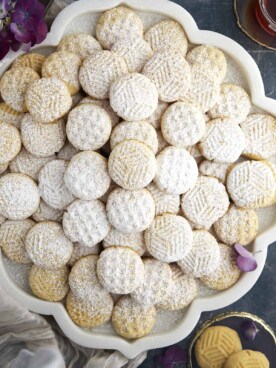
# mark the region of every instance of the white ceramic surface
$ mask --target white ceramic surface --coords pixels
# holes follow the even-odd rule
[[[227,306],[239,299],[249,291],[258,279],[264,267],[267,255],[267,248],[276,238],[275,208],[258,210],[261,232],[252,245],[252,250],[256,252],[255,257],[258,263],[258,268],[253,272],[243,274],[239,281],[231,288],[225,291],[211,295],[205,292],[195,299],[191,305],[182,313],[160,313],[157,322],[157,326],[151,334],[137,340],[129,341],[116,335],[109,324],[102,329],[86,330],[78,327],[70,319],[62,303],[46,302],[35,297],[18,281],[14,281],[18,276],[19,268],[13,267],[6,261],[0,251],[0,276],[1,284],[7,292],[30,310],[42,314],[53,315],[63,331],[68,337],[79,344],[88,347],[120,350],[126,356],[130,358],[136,356],[139,352],[173,344],[186,337],[193,329],[197,323],[202,312],[214,310]],[[180,6],[166,0],[125,0],[123,4],[127,5],[143,15],[143,20],[148,26],[163,16],[175,19],[183,26],[191,44],[212,44],[222,49],[227,55],[231,70],[231,62],[236,70],[230,78],[236,77],[243,86],[248,89],[253,103],[256,107],[275,116],[276,108],[276,101],[265,96],[263,82],[258,67],[252,58],[241,46],[231,39],[215,32],[199,30],[192,16]],[[90,21],[91,16],[95,20],[100,12],[118,5],[123,3],[116,0],[81,0],[65,8],[57,17],[45,41],[32,49],[47,53],[53,46],[57,46],[64,33],[71,33],[84,30],[93,32],[93,25]],[[6,58],[0,64],[0,75],[7,69],[12,62],[20,53],[10,52]],[[157,14],[156,19],[152,13]],[[82,25],[86,23],[86,28]]]

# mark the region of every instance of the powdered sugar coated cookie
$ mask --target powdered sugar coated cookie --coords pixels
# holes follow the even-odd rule
[[[83,59],[87,58],[87,57],[91,56],[102,49],[102,48],[98,41],[93,37],[89,34],[85,33],[76,33],[78,34],[73,34],[65,35],[61,40],[57,47],[57,51],[67,51],[71,53],[76,54]]]
[[[146,249],[145,243],[144,240],[144,234],[143,232],[131,233],[124,233],[112,227],[110,231],[103,241],[103,245],[105,249],[109,247],[114,246],[119,247],[117,246],[127,247],[131,248],[141,256],[145,253]]]
[[[155,216],[160,215],[164,213],[169,213],[176,214],[179,212],[180,202],[180,196],[176,194],[172,194],[166,193],[158,189],[156,185],[152,182],[147,187],[147,188],[150,192],[154,200],[155,206]]]
[[[21,148],[21,139],[20,134],[16,127],[8,123],[1,122],[0,125],[0,164],[3,164],[7,163],[16,157],[16,156],[19,152]]]

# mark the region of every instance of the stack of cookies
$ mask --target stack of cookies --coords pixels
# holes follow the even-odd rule
[[[258,234],[258,219],[255,209],[275,204],[275,170],[267,158],[276,153],[276,120],[268,114],[250,114],[251,102],[248,93],[238,85],[223,83],[227,70],[227,61],[222,51],[213,46],[203,45],[192,48],[182,27],[171,19],[159,22],[145,32],[140,17],[128,8],[121,6],[104,12],[99,18],[96,29],[96,38],[84,33],[66,35],[50,56],[31,53],[20,56],[3,75],[0,82],[2,101],[0,105],[0,244],[5,255],[15,262],[33,263],[28,280],[33,293],[40,298],[51,301],[62,301],[66,296],[66,308],[73,321],[82,327],[91,328],[102,324],[111,319],[115,330],[124,338],[138,338],[152,331],[156,317],[156,309],[179,310],[188,306],[197,295],[198,280],[214,290],[224,290],[236,283],[240,275],[232,245],[237,242],[247,246]]]

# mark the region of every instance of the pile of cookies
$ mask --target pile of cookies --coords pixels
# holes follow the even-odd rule
[[[73,321],[83,327],[91,328],[111,320],[117,333],[126,338],[137,338],[148,334],[155,325],[156,309],[177,310],[185,308],[196,297],[198,280],[211,289],[224,290],[234,285],[240,275],[232,245],[237,242],[246,245],[253,241],[258,231],[258,219],[255,209],[275,204],[275,171],[267,158],[276,153],[276,122],[274,117],[264,114],[250,114],[251,104],[250,97],[241,86],[223,83],[227,68],[226,58],[222,51],[212,46],[202,45],[191,48],[183,28],[174,20],[163,20],[144,32],[142,21],[132,10],[122,6],[103,12],[97,23],[96,38],[84,33],[67,35],[60,41],[55,52],[48,56],[32,53],[21,55],[3,75],[0,82],[2,101],[0,105],[0,202],[0,244],[5,255],[15,262],[33,263],[28,280],[34,295],[49,301],[60,301],[66,297],[66,308]]]

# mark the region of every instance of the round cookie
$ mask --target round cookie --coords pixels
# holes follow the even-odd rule
[[[153,198],[148,190],[144,189],[133,191],[126,190],[121,188],[117,188],[111,192],[108,198],[106,208],[108,218],[113,227],[124,233],[135,233],[143,231],[150,225],[154,218],[155,212],[155,207]]]
[[[239,278],[241,273],[239,269],[236,264],[236,255],[234,249],[231,247],[221,243],[219,243],[220,255],[220,263],[217,269],[211,274],[201,277],[201,280],[205,286],[215,290],[225,290],[229,288],[235,284]]]
[[[178,264],[184,273],[189,274],[195,277],[201,277],[213,273],[219,265],[220,259],[220,252],[218,244],[216,240],[210,233],[205,230],[198,230],[193,232],[193,240],[191,249],[188,253],[183,259],[178,262]]]
[[[145,34],[145,39],[150,45],[154,52],[173,51],[175,50],[180,51],[183,56],[185,56],[187,51],[188,45],[188,41],[185,33],[183,29],[180,24],[173,20],[169,19],[170,20],[164,20],[158,23],[149,29]]]
[[[46,78],[54,77],[64,82],[67,86],[71,94],[72,95],[76,94],[80,89],[80,85],[78,75],[80,67],[82,63],[81,58],[77,55],[73,53],[66,51],[57,51],[59,52],[54,52],[47,57],[42,67],[42,76]]]
[[[205,132],[205,121],[204,116],[199,109],[194,106],[187,104],[184,102],[176,102],[168,107],[162,116],[161,125],[161,129],[163,136],[167,142],[174,146],[186,148],[184,147],[188,146],[193,145],[199,141],[203,136]]]
[[[234,368],[239,366],[241,367],[248,368],[252,367],[269,368],[270,364],[268,360],[264,354],[260,352],[256,351],[248,350],[243,350],[235,353],[230,356],[227,360],[224,366],[224,368]]]
[[[183,259],[191,249],[193,234],[190,226],[186,219],[180,216],[166,213],[160,216],[156,216],[149,228],[145,232],[145,241],[147,250],[152,256],[160,261],[169,263],[179,261]]]
[[[247,117],[240,125],[243,132],[245,136],[245,147],[243,151],[243,155],[249,158],[258,160],[267,158],[276,154],[276,120],[273,116],[265,114],[252,114]]]
[[[48,270],[38,266],[34,264],[30,270],[29,279],[29,284],[33,294],[37,296],[42,299],[53,302],[60,301],[65,297],[69,290],[68,279],[69,271],[68,267],[64,266],[58,269],[54,270]]]
[[[240,156],[245,146],[245,138],[244,134],[242,130],[238,124],[233,124],[227,119],[214,119],[206,124],[206,131],[204,136],[199,144],[200,149],[205,158],[209,160],[213,160],[220,163],[232,163],[236,161]]]
[[[50,270],[58,269],[66,265],[70,258],[73,251],[73,245],[70,240],[66,237],[60,224],[53,221],[44,221],[33,226],[26,236],[25,241],[26,250],[33,263],[40,267]]]
[[[66,308],[68,313],[70,317],[78,326],[86,328],[92,328],[101,325],[110,320],[112,313],[114,303],[111,295],[107,293],[104,297],[93,300],[85,300],[75,297],[72,292],[69,292],[66,299]]]
[[[79,73],[79,80],[82,87],[85,92],[90,96],[100,99],[105,99],[109,97],[109,90],[112,82],[116,79],[123,75],[129,73],[124,59],[116,53],[105,50],[98,52],[90,57],[85,59]]]
[[[128,69],[130,73],[135,72],[140,72],[147,60],[152,57],[153,53],[151,48],[149,44],[142,38],[131,38],[128,37],[120,39],[112,46],[111,51],[115,52],[124,58],[126,62]]]
[[[186,192],[190,189],[194,187],[198,176],[198,170],[196,162],[192,156],[183,148],[174,147],[170,146],[170,147],[165,148],[156,156],[157,168],[156,177],[155,175],[154,181],[157,187],[161,190],[167,193],[174,194],[181,194]]]
[[[91,247],[88,247],[83,245],[79,243],[75,243],[74,246],[73,252],[70,259],[68,263],[69,266],[73,267],[76,262],[83,257],[91,255],[96,255],[100,254],[101,250],[100,244],[97,244]]]
[[[134,39],[143,37],[143,25],[141,19],[130,9],[126,7],[122,6],[118,6],[118,7],[110,9],[103,13],[100,17],[96,26],[96,34],[97,38],[103,47],[109,50],[115,42],[121,39],[128,38]]]
[[[108,221],[104,204],[97,199],[95,200],[86,201],[84,200],[75,200],[72,204],[67,207],[66,211],[63,216],[63,228],[66,236],[74,242],[78,242],[86,246],[94,246],[105,238],[109,232],[111,227]]]
[[[103,241],[103,246],[105,249],[113,246],[118,247],[127,247],[132,249],[136,252],[141,256],[145,253],[146,249],[145,243],[144,240],[144,234],[143,232],[131,233],[124,233],[112,227],[110,231]]]
[[[66,208],[75,198],[73,194],[69,191],[65,184],[64,179],[64,175],[68,165],[68,162],[61,160],[53,160],[48,163],[40,170],[38,179],[39,183],[39,189],[40,195],[47,205],[57,210],[62,210]]]
[[[99,198],[106,193],[110,185],[111,180],[107,168],[107,159],[95,152],[91,151],[83,151],[74,156],[70,161],[64,175],[64,180],[65,184],[71,193],[78,198],[88,200],[96,199]]]
[[[172,272],[170,268],[167,264],[151,258],[147,258],[143,260],[144,266],[144,280],[140,284],[131,294],[131,296],[136,302],[145,307],[149,307],[158,303],[162,302],[166,297],[170,291],[171,286],[172,282]]]
[[[73,156],[80,152],[77,148],[72,145],[69,141],[66,141],[64,145],[61,149],[57,154],[57,158],[62,160],[69,161],[71,160]]]
[[[35,213],[32,216],[33,218],[36,222],[51,221],[61,222],[63,214],[63,210],[61,210],[55,209],[49,206],[41,199],[40,202],[39,206]]]
[[[113,181],[124,189],[137,190],[147,186],[154,178],[156,171],[156,162],[155,157],[151,149],[141,142],[134,140],[126,140],[116,145],[109,157],[108,168],[109,173]]]
[[[0,163],[1,165],[7,163],[15,158],[18,153],[20,152],[21,146],[21,138],[18,129],[11,124],[2,122],[0,122]]]
[[[123,121],[116,126],[113,130],[110,139],[110,145],[112,150],[117,144],[123,142],[121,141],[132,139],[136,140],[145,144],[152,150],[155,155],[158,149],[158,144],[157,135],[155,130],[153,126],[145,121],[137,121],[129,122]]]
[[[224,185],[215,178],[200,176],[197,181],[195,186],[181,197],[181,207],[186,218],[194,224],[196,228],[209,229],[212,225],[215,222],[226,213],[229,205],[229,199]]]
[[[237,85],[231,84],[223,84],[221,86],[219,99],[216,105],[208,112],[209,116],[213,119],[218,118],[227,118],[231,119],[234,123],[238,124],[245,120],[249,112],[251,107],[251,103],[250,98],[243,88]]]
[[[265,162],[259,161],[244,161],[234,166],[231,170],[227,177],[227,189],[230,196],[236,206],[243,208],[259,208],[268,206],[275,202],[276,196],[276,183],[274,174],[272,170]]]
[[[128,121],[136,121],[145,119],[152,115],[156,109],[158,104],[158,92],[151,80],[142,74],[136,73],[124,75],[114,81],[111,85],[109,94],[111,107],[119,116]]]
[[[69,141],[71,142],[73,146],[80,150],[96,150],[102,147],[108,140],[111,133],[111,129],[112,127],[110,117],[106,110],[101,107],[91,104],[81,104],[70,111],[67,121],[66,130],[67,136]]]
[[[197,341],[195,347],[195,356],[197,362],[201,368],[223,368],[226,361],[231,355],[237,352],[242,350],[242,345],[238,333],[234,330],[224,326],[213,326],[205,329]]]
[[[155,206],[155,214],[156,216],[165,213],[177,214],[179,212],[180,202],[180,196],[178,195],[166,193],[158,189],[156,185],[152,182],[147,187],[147,188],[150,192],[154,200]]]
[[[42,78],[38,80],[31,84],[26,93],[25,101],[28,109],[33,118],[40,123],[51,123],[59,119],[67,113],[70,109],[72,105],[72,99],[69,91],[66,84],[62,81],[54,77],[49,78]]]
[[[170,266],[172,273],[172,281],[171,286],[167,295],[162,301],[156,305],[156,307],[165,310],[172,310],[170,311],[180,310],[186,307],[193,301],[197,294],[197,285],[196,280],[192,277],[183,273],[181,269],[176,265],[172,264]]]
[[[54,155],[46,157],[38,157],[33,155],[23,148],[17,156],[10,162],[9,167],[11,172],[14,173],[20,173],[25,174],[29,176],[34,180],[38,180],[38,176],[40,169],[41,169],[49,162],[55,159],[57,157]]]
[[[0,213],[6,218],[12,220],[23,220],[31,216],[37,209],[40,201],[38,188],[34,181],[28,176],[23,174],[15,173],[10,173],[5,175],[0,178]]]
[[[146,119],[144,120],[149,123],[156,129],[161,129],[161,118],[163,114],[169,105],[167,102],[159,101],[156,109],[152,115]]]
[[[128,294],[135,290],[144,280],[144,267],[143,262],[139,255],[136,252],[129,248],[119,247],[111,247],[101,252],[97,265],[97,274],[101,283],[109,292],[117,294]]]
[[[156,52],[153,56],[145,65],[143,69],[143,74],[153,81],[157,89],[160,101],[168,102],[172,102],[177,100],[186,93],[190,86],[191,82],[191,68],[181,53],[173,51]]]
[[[112,315],[112,324],[117,333],[121,336],[128,339],[134,339],[142,337],[150,333],[154,326],[156,318],[156,311],[154,305],[147,308],[140,305],[136,303],[128,296],[122,296],[119,300],[115,306]]]
[[[11,68],[26,67],[33,69],[36,72],[41,76],[41,72],[42,66],[46,58],[46,56],[38,53],[27,53],[18,57],[13,63],[11,67]]]
[[[57,51],[66,51],[78,55],[82,59],[88,58],[94,54],[102,49],[102,48],[98,41],[88,33],[78,33],[76,34],[69,34],[64,36],[61,40],[57,47]]]
[[[24,241],[26,236],[28,232],[35,224],[35,222],[29,219],[18,221],[10,221],[8,220],[3,223],[0,228],[0,247],[2,248],[3,252],[7,257],[13,261],[18,263],[25,264],[32,263],[25,249]]]
[[[231,205],[225,215],[218,220],[214,225],[214,229],[217,236],[223,243],[231,245],[238,243],[242,245],[247,245],[253,241],[257,235],[258,231],[258,217],[255,211],[251,209],[243,209],[239,208],[234,205]]]
[[[199,167],[199,171],[202,175],[207,176],[214,177],[216,178],[223,183],[225,183],[228,172],[230,170],[231,164],[225,163],[219,163],[207,160],[203,160],[200,164]]]
[[[157,154],[158,154],[165,148],[169,146],[169,144],[164,138],[162,134],[161,130],[157,130],[156,133],[157,133],[158,145],[158,149]]]
[[[3,123],[9,123],[16,127],[18,129],[20,129],[21,124],[21,120],[24,115],[22,115],[24,114],[13,109],[5,103],[1,101],[0,106],[0,121]]]
[[[36,73],[33,69],[26,67],[19,67],[17,68],[13,68],[5,72],[1,78],[0,83],[0,87],[1,95],[5,103],[10,106],[14,110],[20,112],[24,112],[28,111],[28,106],[26,106],[25,95],[28,88],[31,85],[40,78],[38,73]]]

